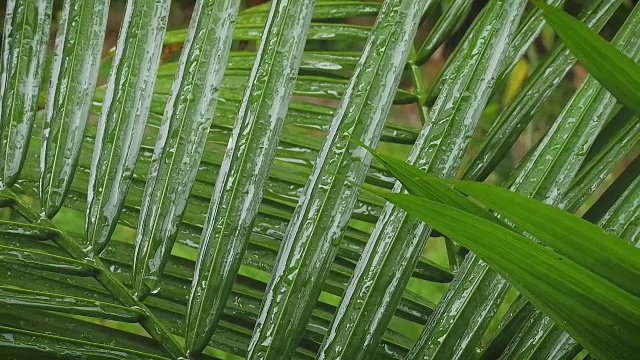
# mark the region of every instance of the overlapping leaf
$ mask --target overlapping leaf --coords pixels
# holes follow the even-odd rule
[[[640,82],[640,65],[601,37],[591,31],[580,22],[557,8],[535,0],[533,2],[543,11],[547,20],[566,44],[592,75],[600,82],[619,100],[634,111],[636,115],[640,115],[640,90],[638,86]]]
[[[91,255],[97,255],[105,248],[117,224],[117,220],[122,208],[122,204],[130,183],[142,138],[151,101],[151,96],[159,62],[161,47],[168,16],[170,0],[128,1],[113,66],[110,73],[105,100],[98,125],[87,198],[88,208],[85,224],[85,231]]]
[[[2,37],[2,52],[0,83],[0,188],[10,187],[17,181],[25,159],[36,114],[38,97],[42,80],[44,65],[44,57],[49,36],[53,0],[27,0],[11,0],[6,3],[7,15],[4,20],[4,27]]]
[[[361,151],[356,151],[344,135],[352,132],[370,146],[377,143],[396,88],[423,10],[428,1],[409,1],[387,0],[383,4],[372,33],[338,110],[308,181],[288,228],[270,281],[267,288],[263,305],[250,346],[249,355],[261,358],[277,358],[291,354],[300,338],[301,330],[309,317],[320,294],[319,283],[325,280],[331,263],[336,255],[338,247],[357,197],[358,189],[354,185],[364,180],[370,159]]]
[[[219,320],[241,264],[241,257],[245,250],[256,216],[282,129],[284,118],[293,89],[315,1],[299,2],[275,1],[272,5],[262,41],[227,149],[216,183],[200,243],[200,248],[192,286],[187,317],[187,350],[197,353],[204,349]]]
[[[44,216],[51,218],[59,211],[73,178],[86,126],[94,95],[97,80],[100,56],[102,52],[109,6],[109,0],[96,0],[80,1],[66,0],[58,33],[47,100],[41,152],[40,200]]]

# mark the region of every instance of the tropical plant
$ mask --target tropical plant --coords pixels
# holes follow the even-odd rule
[[[477,13],[469,0],[386,0],[379,2],[332,0],[277,0],[244,9],[240,0],[198,0],[188,29],[166,31],[171,0],[128,0],[116,48],[102,57],[109,0],[64,0],[52,57],[47,52],[54,0],[9,0],[4,24],[0,84],[0,261],[0,354],[7,358],[163,359],[168,358],[256,358],[386,359],[553,358],[632,356],[637,345],[627,345],[637,312],[637,287],[633,283],[637,253],[619,239],[640,243],[639,127],[631,76],[598,72],[570,39],[555,41],[541,59],[530,50],[546,27],[542,9],[521,0],[491,0]],[[597,32],[614,16],[627,16],[611,43],[635,65],[640,57],[640,8],[617,0],[594,0],[573,5],[578,21]],[[420,183],[393,171],[411,192],[426,191],[425,206],[455,223],[414,216],[362,188],[361,184],[381,195],[404,190],[385,168],[393,158],[405,160],[430,177]],[[478,223],[477,233],[490,230],[533,251],[527,281],[508,272],[516,253],[474,243],[455,231]],[[562,110],[514,170],[504,171],[513,144],[532,133],[527,127],[554,97],[562,98]],[[534,274],[551,274],[534,261],[553,251],[526,238],[535,238],[573,261],[551,269],[570,270],[599,292],[590,297],[561,277],[544,285]],[[498,217],[433,177],[497,182],[521,196],[485,188],[488,198],[456,181],[453,186],[499,213]],[[425,80],[430,58],[457,31],[464,34],[436,78]],[[556,91],[576,61],[574,51],[592,74],[568,97]],[[575,213],[611,233],[582,249],[566,249],[580,241],[574,236],[596,229],[566,212]],[[411,105],[421,124],[398,124],[389,113]],[[623,298],[605,314],[630,315],[622,324],[600,316],[604,301]],[[163,45],[183,44],[179,61],[161,61]],[[554,26],[567,20],[548,8],[542,7]],[[614,323],[612,331],[574,327]],[[433,25],[425,39],[414,37],[423,24]],[[616,249],[623,254],[608,267],[605,256]],[[572,222],[572,226],[545,226],[555,218]],[[377,148],[382,157],[373,161],[365,147]],[[105,68],[109,75],[105,85],[97,80]],[[612,251],[602,241],[616,241]],[[562,210],[544,207],[533,198]],[[600,315],[588,320],[589,309]],[[543,221],[528,221],[536,213]],[[557,240],[571,234],[570,243]],[[555,7],[563,0],[548,0]]]

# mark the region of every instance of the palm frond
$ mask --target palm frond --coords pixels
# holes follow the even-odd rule
[[[513,301],[511,285],[479,258],[396,207],[361,188],[405,192],[383,165],[350,139],[351,135],[388,157],[405,160],[437,178],[492,179],[549,100],[558,98],[564,108],[514,171],[507,171],[504,186],[574,213],[631,242],[638,242],[638,117],[591,77],[566,99],[557,93],[577,60],[560,40],[537,60],[535,46],[546,24],[542,10],[523,1],[491,0],[481,9],[470,1],[405,0],[365,1],[333,0],[298,1],[276,0],[247,8],[241,0],[197,0],[189,28],[166,30],[171,0],[127,1],[117,46],[101,54],[113,2],[65,0],[58,20],[54,1],[9,0],[4,25],[0,93],[0,358],[156,359],[319,358],[377,359],[498,357],[523,354],[530,358],[574,355],[583,348],[521,295]],[[637,24],[639,8],[612,1],[598,0],[573,6],[578,20],[597,32],[615,15],[631,14],[612,42],[637,62]],[[427,190],[441,192],[446,204],[513,228],[446,186]],[[532,69],[511,97],[502,96],[517,64],[525,61]],[[183,49],[178,61],[161,56],[163,46]],[[54,30],[56,40],[50,57],[46,47]],[[442,44],[455,49],[438,61]],[[535,340],[532,332],[543,330],[547,335]],[[562,6],[565,0],[547,0],[549,5]]]

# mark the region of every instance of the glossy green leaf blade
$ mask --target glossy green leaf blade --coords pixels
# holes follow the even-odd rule
[[[63,231],[59,231],[59,236],[53,239],[56,245],[60,247],[76,259],[96,267],[98,271],[94,275],[95,280],[118,300],[123,305],[130,308],[134,308],[144,314],[139,320],[140,325],[172,356],[177,358],[184,356],[185,352],[182,347],[153,313],[149,311],[148,307],[130,293],[129,290],[103,262],[97,256],[91,259],[87,258],[86,249],[81,246],[81,242],[71,236]],[[15,208],[30,222],[37,222],[53,227],[53,225],[48,219],[40,217],[36,211],[32,209],[21,199],[14,195],[15,201]]]
[[[391,319],[391,313],[396,306],[409,279],[409,275],[416,263],[428,238],[430,229],[400,209],[386,204],[359,261],[336,314],[329,336],[320,352],[329,354],[342,353],[348,358],[368,358]],[[479,23],[478,30],[462,46],[454,61],[456,71],[459,75],[444,87],[412,151],[409,161],[437,176],[453,176],[463,156],[478,119],[491,93],[505,48],[512,38],[523,9],[524,2],[495,1],[490,3]],[[397,184],[393,191],[401,191],[401,185]]]
[[[456,202],[442,201],[452,189],[441,185],[445,183],[480,201],[512,222],[519,228],[555,249],[559,253],[634,295],[640,296],[640,288],[636,281],[640,274],[640,252],[622,243],[617,242],[616,236],[605,233],[601,228],[560,209],[517,194],[508,190],[482,183],[463,181],[437,179],[404,162],[377,152],[372,153],[399,179],[411,193],[435,201],[441,202],[493,222],[491,217],[486,216],[484,211],[463,197]]]
[[[149,354],[159,356],[164,355],[161,349],[152,339],[126,331],[109,327],[112,323],[108,322],[104,325],[95,323],[74,317],[47,311],[32,309],[28,311],[14,311],[9,307],[0,307],[0,324],[6,326],[28,331],[37,332],[60,337],[71,336],[75,339],[88,343],[101,344],[117,344],[118,348]]]
[[[121,359],[138,359],[142,360],[151,359],[167,359],[166,357],[134,351],[113,346],[76,340],[71,338],[51,335],[4,326],[0,326],[0,352],[8,356],[17,358],[34,357],[47,359],[50,358],[60,358],[61,354],[69,358],[80,359],[110,360]]]
[[[589,147],[606,121],[615,104],[615,99],[593,79],[585,82],[567,105],[541,143],[519,167],[513,176],[515,180],[511,186],[512,190],[531,197],[543,199],[549,204],[556,205],[560,203],[585,157]],[[451,303],[440,302],[439,307],[457,308],[458,318],[445,327],[451,327],[451,324],[467,323],[466,317],[481,319],[476,323],[488,326],[490,319],[503,301],[509,287],[508,282],[504,281],[498,286],[494,286],[494,292],[502,294],[492,299],[481,299],[479,293],[468,291],[467,283],[457,283],[448,290],[458,292],[459,297],[475,297],[482,305],[459,307],[460,298]],[[619,36],[619,41],[633,51],[637,51],[637,38],[632,37],[637,25],[635,17],[628,21]],[[474,272],[479,276],[500,276],[484,263],[479,263]],[[439,327],[428,327],[431,341],[440,338]],[[465,261],[471,261],[468,255]]]
[[[535,115],[574,64],[575,58],[562,42],[554,47],[528,78],[520,90],[492,124],[479,150],[474,156],[465,170],[463,178],[479,180],[485,179],[505,157],[528,124],[532,121]],[[599,30],[615,12],[622,1],[599,0],[591,7],[582,12],[579,17],[588,27]]]
[[[368,1],[320,0],[316,2],[311,19],[325,20],[346,19],[354,17],[371,16],[376,16],[380,8],[380,3]],[[244,10],[239,16],[238,21],[242,23],[258,23],[265,24],[268,16],[271,5],[267,2]]]
[[[601,37],[587,28],[579,21],[557,8],[550,6],[539,1],[533,0],[534,4],[541,9],[549,23],[590,73],[620,101],[633,110],[636,114],[640,116],[640,64],[631,59]]]
[[[580,349],[575,340],[563,331],[552,321],[542,313],[534,310],[518,332],[513,335],[513,339],[506,350],[504,356],[523,355],[534,357],[557,358],[564,358],[574,356]],[[637,225],[640,214],[640,200],[638,196],[640,188],[640,178],[637,178],[620,197],[614,205],[599,222],[598,226],[608,232],[616,235],[637,247],[640,240],[640,232]],[[627,233],[627,229],[632,230]]]
[[[243,352],[231,351],[235,354],[244,356],[254,322],[259,310],[265,283],[240,275],[229,298],[224,315],[210,345],[225,350],[231,343],[228,332],[232,329],[241,329],[246,336],[242,341]],[[155,313],[162,311],[169,311],[166,317],[170,321],[169,327],[172,332],[182,336],[183,327],[182,320],[185,310],[184,303],[188,296],[193,268],[193,262],[173,256],[168,263],[163,286],[158,293],[150,295],[145,301]],[[19,271],[17,267],[12,267],[9,274],[0,268],[0,282],[5,282],[17,286],[25,285],[29,289],[50,289],[81,297],[91,296],[94,300],[112,302],[108,295],[97,297],[93,288],[77,281],[70,281],[66,276],[52,276],[32,271]],[[128,283],[131,276],[130,256],[133,249],[132,245],[113,240],[101,256],[113,272]],[[326,303],[322,303],[316,309],[305,332],[303,349],[315,352],[326,332],[334,307]],[[382,344],[393,358],[402,357],[411,345],[411,340],[395,335],[393,331],[388,331]],[[416,307],[414,311],[428,314],[428,308]],[[46,282],[42,279],[56,279]]]
[[[528,157],[525,163],[521,164],[512,186],[518,188],[521,193],[529,195],[537,194],[550,203],[560,202],[560,198],[566,193],[586,156],[589,148],[606,123],[616,104],[616,99],[590,75],[569,101],[556,121],[536,148]],[[640,60],[640,39],[637,35],[640,30],[640,9],[635,7],[612,42],[622,51],[633,59]]]
[[[0,261],[4,264],[20,264],[27,265],[47,271],[51,271],[57,273],[80,276],[91,276],[98,270],[81,262],[73,259],[58,256],[36,251],[16,247],[0,245]]]
[[[356,139],[351,139],[357,144],[365,148],[393,174],[402,183],[406,190],[413,194],[421,197],[428,198],[433,201],[440,202],[467,212],[490,221],[497,221],[497,218],[475,203],[471,201],[466,197],[452,188],[437,181],[430,181],[430,180],[438,179],[426,173],[404,161],[375,150],[362,143]],[[365,183],[364,187],[370,189],[377,189]]]
[[[428,1],[388,0],[383,5],[346,93],[341,103],[297,207],[285,235],[249,348],[249,357],[276,359],[290,355],[300,339],[301,330],[306,324],[320,293],[320,284],[325,280],[329,267],[335,256],[349,218],[358,195],[358,184],[364,180],[370,159],[365,152],[350,144],[346,134],[350,133],[372,147],[378,143],[382,128],[391,105],[392,94],[396,91],[421,15]]]
[[[637,177],[614,205],[603,217],[599,222],[599,226],[608,232],[617,234],[621,238],[626,240],[636,247],[640,247],[640,177]]]
[[[543,22],[543,18],[539,12],[532,11],[522,20],[512,41],[507,48],[502,61],[501,70],[499,74],[499,78],[504,78],[506,74],[510,72],[538,35],[542,29]],[[452,60],[457,56],[457,53],[463,50],[462,46],[457,46],[437,78],[431,86],[427,95],[427,101],[432,101],[440,93],[444,86],[444,84],[457,76]],[[485,8],[464,35],[462,43],[466,42],[475,32],[479,31],[479,19],[485,16],[487,9]],[[556,4],[560,3],[564,0],[547,0],[548,2]]]
[[[582,217],[587,220],[594,223],[599,221],[620,198],[625,191],[629,188],[640,175],[640,156],[637,156],[624,170],[609,186],[606,190],[587,211]]]
[[[82,246],[82,242],[72,237],[64,231],[58,230],[58,236],[52,239],[55,244],[76,259],[97,268],[94,279],[109,292],[123,305],[130,308],[135,308],[145,314],[139,320],[140,325],[146,330],[148,334],[158,342],[170,355],[177,358],[184,356],[185,352],[182,347],[153,313],[151,313],[145,304],[131,294],[130,291],[102,261],[97,257],[87,258],[87,249]],[[13,199],[13,207],[26,221],[39,224],[51,228],[56,228],[49,219],[41,217],[38,210],[31,208],[29,204],[10,189],[6,189],[2,192]]]
[[[504,83],[505,79],[523,57],[534,41],[538,38],[545,25],[545,20],[540,10],[534,7],[523,18],[518,28],[516,36],[511,46],[508,48],[502,68],[502,72],[500,78],[499,83]],[[567,0],[544,0],[547,4],[557,6],[562,6]],[[590,10],[599,4],[597,0],[588,5]],[[609,2],[615,2],[613,1],[609,0]]]
[[[10,287],[0,286],[0,303],[14,306],[16,310],[20,308],[33,308],[86,316],[128,322],[137,322],[143,314],[133,309],[114,304],[105,303],[81,298],[71,297],[67,295],[26,290]]]
[[[640,118],[634,116],[630,109],[624,107],[598,135],[578,173],[575,177],[571,186],[565,195],[562,201],[564,208],[571,212],[575,212],[607,177],[621,160],[632,153],[633,148],[640,144]]]
[[[544,198],[550,204],[562,204],[562,198],[568,189],[580,165],[584,160],[587,153],[586,149],[591,145],[604,125],[615,104],[615,99],[591,77],[588,77],[569,103],[554,125],[523,166],[513,185],[519,192]],[[634,9],[612,42],[633,58],[640,56],[640,40],[636,35],[640,27],[640,10]],[[538,335],[550,331],[561,336],[561,331],[551,329],[553,322],[545,319],[543,314],[533,312],[528,328],[521,330],[527,333],[521,344],[526,344],[527,350],[515,347],[511,349],[519,353],[537,350],[547,338]],[[618,261],[613,261],[609,258],[601,258],[599,264],[590,264],[598,274],[636,295],[640,293],[640,287],[634,287],[631,279],[620,275],[626,272],[632,274],[637,271],[623,263],[619,268],[614,268]],[[563,252],[566,256],[568,251],[580,247],[580,240],[571,248],[557,246],[556,251]],[[541,241],[547,241],[552,234],[534,234]],[[582,247],[587,248],[594,244],[582,242]],[[565,241],[573,229],[566,229]],[[585,266],[585,259],[573,259]],[[553,230],[551,224],[545,224],[549,231]],[[597,253],[602,249],[591,249]],[[594,179],[597,185],[599,179]],[[585,237],[590,232],[584,232]],[[548,221],[554,220],[547,217]],[[624,250],[618,252],[623,254]]]
[[[259,212],[250,241],[250,253],[244,259],[248,265],[264,271],[271,271],[270,267],[275,260],[280,242],[286,229],[286,222],[294,208],[289,205],[277,213],[274,207],[263,203]],[[211,183],[210,176],[201,176],[194,184],[178,242],[191,248],[197,248],[209,201]],[[303,184],[303,180],[307,177],[307,173],[298,174],[294,167],[284,167],[277,159],[272,168],[272,173],[265,194],[265,199],[281,204],[282,199],[297,199],[300,190],[297,184]],[[141,153],[123,213],[119,220],[122,225],[132,228],[137,228],[139,206],[141,202],[146,174],[153,148],[149,146]],[[88,177],[91,156],[85,152],[80,159],[80,172],[76,175],[67,205],[74,210],[83,212],[85,207]],[[338,251],[339,260],[352,269],[364,247],[368,234],[348,228]],[[449,282],[453,276],[449,270],[436,265],[421,256],[413,274],[414,277],[426,280],[440,282]],[[209,151],[205,153],[201,165],[215,176],[221,158],[222,148],[211,147],[209,142]],[[25,195],[37,197],[37,192],[33,191],[34,179],[37,179],[37,163],[30,171],[25,173],[24,185]],[[363,209],[365,213],[370,212],[365,204],[358,202],[359,209],[355,213]],[[89,126],[87,136],[91,140],[93,129]],[[390,181],[389,177],[385,175],[381,180]],[[405,316],[401,312],[399,316]]]
[[[28,224],[19,222],[0,220],[0,237],[8,237],[21,238],[24,240],[36,241],[41,240],[49,240],[55,238],[58,234],[57,230],[36,224]]]
[[[482,202],[542,242],[555,249],[555,251],[613,284],[634,295],[640,297],[640,284],[636,281],[640,276],[640,251],[626,243],[621,241],[614,235],[606,233],[599,227],[576,216],[552,206],[517,194],[508,190],[483,183],[464,181],[446,181],[460,191],[469,195]]]
[[[25,159],[34,122],[44,66],[44,57],[49,37],[52,7],[53,0],[9,0],[6,4],[6,13],[2,38],[2,53],[0,81],[0,188],[10,187],[17,181]]]
[[[371,27],[357,25],[345,24],[317,23],[312,23],[307,34],[307,40],[342,41],[365,41]],[[253,24],[244,25],[238,24],[234,32],[234,40],[260,40],[265,23]],[[164,41],[165,44],[181,43],[186,39],[186,30],[173,30],[167,32]]]
[[[152,94],[170,4],[169,0],[149,0],[137,1],[129,0],[127,5],[115,56],[109,77],[106,96],[98,124],[98,131],[95,142],[88,195],[88,206],[86,214],[85,229],[90,254],[95,255],[103,250],[115,228],[132,175],[143,134]]]
[[[489,263],[507,279],[537,307],[557,321],[566,330],[580,341],[593,355],[604,358],[633,359],[640,347],[633,339],[640,328],[640,299],[615,286],[586,269],[559,255],[552,250],[500,226],[451,207],[414,196],[379,192],[379,194],[422,220],[427,221],[446,235],[465,246]]]
[[[231,44],[231,37],[239,5],[237,0],[199,1],[196,7],[171,93],[160,128],[142,200],[133,262],[134,266],[133,276],[134,290],[141,294],[145,292],[145,287],[156,289],[166,261],[172,249],[183,213],[199,166],[218,97],[223,74]]]
[[[472,4],[472,1],[460,0],[453,0],[448,5],[419,49],[415,60],[418,65],[423,64],[444,42],[456,29],[467,16]]]
[[[498,359],[507,347],[521,324],[526,320],[528,316],[535,308],[521,293],[518,296],[508,309],[504,317],[502,318],[495,335],[490,344],[483,350],[481,355],[479,358],[482,360],[489,360]]]
[[[202,234],[188,308],[186,333],[187,349],[192,353],[199,353],[206,346],[220,318],[241,263],[258,209],[283,125],[284,118],[293,89],[315,1],[301,2],[283,0],[273,2],[265,31],[240,109],[216,183]]]
[[[93,100],[102,50],[109,7],[109,0],[95,0],[79,1],[65,0],[57,37],[46,106],[46,113],[42,135],[41,154],[40,200],[44,217],[52,218],[59,211],[72,181],[80,150],[86,125]]]

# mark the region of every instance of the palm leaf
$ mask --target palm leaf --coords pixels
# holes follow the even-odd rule
[[[625,291],[570,260],[557,255],[552,249],[538,245],[526,238],[492,223],[446,205],[423,198],[400,194],[379,194],[411,213],[432,224],[457,241],[462,243],[487,261],[513,284],[537,307],[541,309],[586,346],[595,355],[606,358],[632,359],[638,351],[632,347],[633,340],[624,336],[637,333],[637,326],[640,316],[637,312],[639,298]],[[518,255],[510,257],[498,254],[508,252]],[[459,222],[464,223],[464,227],[458,226]],[[563,274],[562,279],[556,274]]]
[[[85,231],[92,255],[97,255],[104,249],[117,224],[117,218],[122,208],[122,204],[129,185],[141,142],[148,112],[160,55],[161,45],[158,40],[163,38],[170,2],[165,0],[159,2],[150,0],[141,2],[128,2],[116,53],[109,78],[105,100],[98,125],[87,198],[88,206]],[[155,27],[148,27],[144,24],[160,24]]]
[[[580,22],[554,7],[545,4],[539,1],[532,1],[543,11],[546,18],[566,44],[576,55],[593,76],[597,79],[623,103],[633,109],[636,115],[640,115],[640,92],[637,86],[640,81],[640,66],[635,59],[629,57],[602,38],[590,31]]]
[[[41,157],[40,200],[45,217],[52,218],[58,212],[71,185],[81,146],[87,117],[91,107],[98,75],[99,60],[102,50],[109,7],[107,0],[93,0],[78,2],[65,1],[60,30],[58,34],[47,100],[45,120],[44,119]]]
[[[27,147],[23,145],[30,137],[36,114],[38,97],[42,80],[44,56],[47,44],[53,0],[39,1],[27,1],[11,0],[6,3],[7,13],[4,23],[0,86],[0,110],[2,129],[0,141],[0,153],[2,157],[0,168],[0,184],[3,188],[12,186],[18,179],[25,160]]]
[[[174,243],[178,231],[177,226],[182,217],[203,152],[212,115],[215,109],[224,70],[231,44],[231,37],[238,5],[235,1],[217,1],[205,4],[199,3],[192,20],[190,31],[163,118],[151,162],[142,200],[134,258],[133,281],[137,292],[143,293],[146,287],[153,289],[158,287],[159,279]]]
[[[312,10],[309,2],[275,1],[245,8],[245,1],[199,0],[189,28],[164,31],[164,22],[168,1],[129,1],[118,45],[98,61],[110,6],[104,1],[66,2],[49,27],[50,2],[10,0],[3,45],[1,92],[29,90],[15,97],[3,96],[0,127],[5,165],[0,199],[0,328],[0,354],[7,357],[160,358],[236,359],[245,357],[312,358],[337,356],[396,360],[420,353],[466,358],[490,343],[485,359],[517,352],[532,329],[553,324],[520,295],[505,319],[496,309],[512,305],[508,283],[479,259],[448,239],[442,240],[419,221],[369,192],[361,192],[356,184],[375,190],[402,190],[385,168],[394,158],[405,158],[413,147],[412,162],[437,176],[477,178],[503,176],[504,164],[497,167],[529,123],[538,124],[545,98],[568,105],[545,140],[535,145],[511,179],[540,177],[539,189],[559,189],[556,205],[582,214],[621,236],[633,239],[637,172],[637,119],[592,79],[571,100],[558,93],[568,84],[562,79],[575,60],[560,40],[539,62],[531,44],[539,38],[545,22],[542,9],[517,2],[491,1],[481,10],[470,2],[389,0],[385,2],[316,0]],[[468,211],[507,231],[521,231],[489,212],[460,193],[439,183],[419,190],[460,211]],[[593,29],[600,29],[617,9],[617,16],[630,9],[617,0],[574,4],[578,20]],[[580,345],[555,324],[530,356],[566,356],[580,350]],[[517,89],[508,73],[523,60],[535,70],[503,107],[504,88]],[[57,30],[50,76],[40,52],[45,53],[47,34]],[[363,149],[349,141],[348,133],[365,140],[366,145],[377,148],[379,159],[372,161]],[[458,44],[436,79],[441,45]],[[632,56],[635,42],[622,31],[615,43]],[[159,55],[161,46],[183,49],[179,60]],[[491,322],[504,324],[495,335],[485,331]],[[293,274],[291,285],[275,274]],[[564,144],[564,152],[555,152],[549,144]],[[485,142],[479,141],[485,128],[492,128]],[[49,87],[38,92],[40,82],[49,79]],[[535,163],[537,171],[525,171],[528,162]],[[86,231],[78,223],[87,218]],[[464,33],[462,42],[451,38]]]
[[[372,34],[366,44],[360,61],[330,128],[303,194],[289,225],[265,297],[262,310],[254,331],[249,354],[263,358],[276,358],[289,355],[320,294],[318,284],[324,280],[335,256],[348,219],[344,214],[352,211],[358,194],[357,189],[351,182],[358,184],[364,180],[370,159],[352,149],[344,134],[351,133],[360,138],[369,145],[375,145],[379,140],[383,123],[391,105],[392,95],[399,82],[400,71],[408,56],[411,42],[427,2],[389,0],[384,2]]]
[[[314,1],[304,2],[274,2],[267,23],[264,36],[254,64],[240,109],[217,180],[201,240],[201,245],[192,287],[187,318],[187,346],[189,351],[199,352],[204,349],[220,318],[225,303],[241,264],[240,257],[246,250],[250,229],[255,220],[268,172],[274,157],[277,143],[282,130],[286,110],[290,99],[314,5]]]

